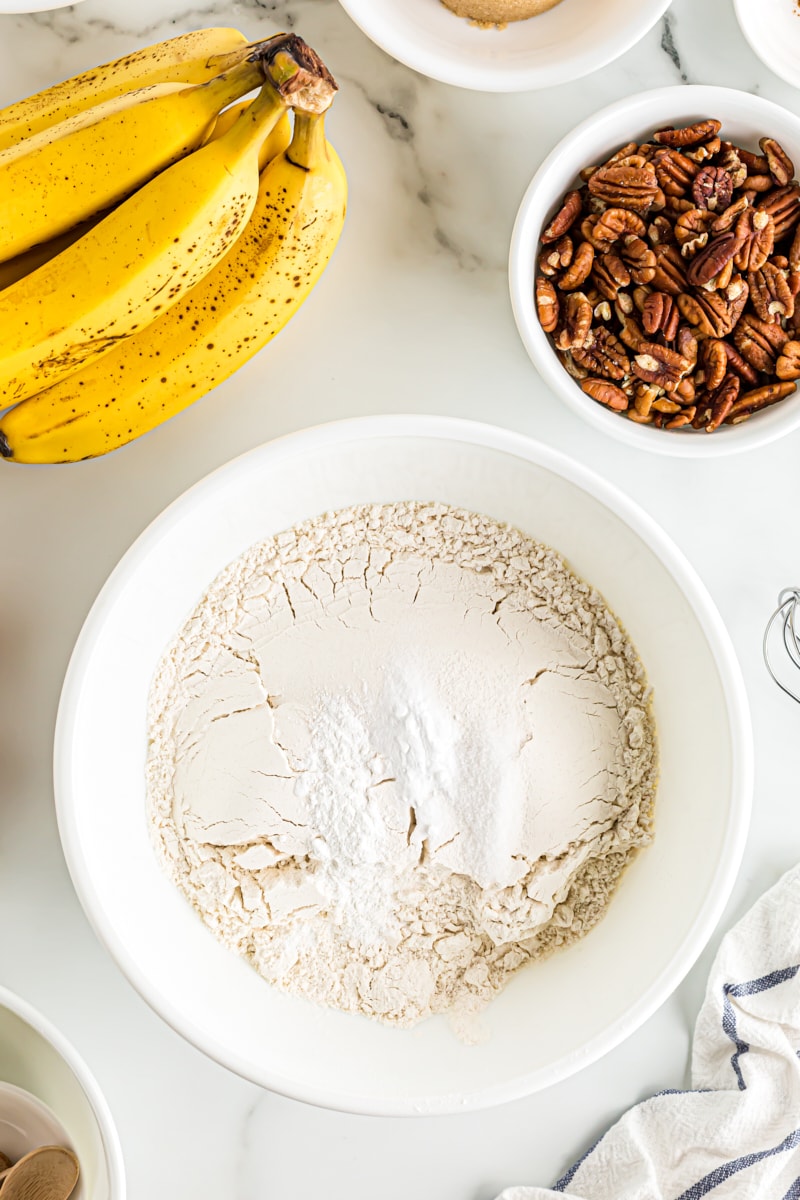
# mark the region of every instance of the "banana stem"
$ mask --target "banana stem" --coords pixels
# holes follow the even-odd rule
[[[296,34],[283,34],[270,39],[257,50],[253,57],[261,63],[265,78],[271,81],[288,106],[314,113],[323,113],[329,108],[337,88],[335,80],[315,51]]]
[[[297,110],[295,114],[294,130],[291,142],[286,151],[286,159],[303,170],[311,170],[327,157],[327,146],[324,129],[324,114],[310,113]]]
[[[214,96],[218,111],[263,83],[264,75],[257,62],[250,59],[238,63],[235,67],[226,71],[200,86]]]

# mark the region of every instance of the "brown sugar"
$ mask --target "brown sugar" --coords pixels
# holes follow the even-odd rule
[[[457,15],[487,26],[502,25],[510,21],[524,20],[537,15],[555,6],[562,0],[442,0],[443,3]]]

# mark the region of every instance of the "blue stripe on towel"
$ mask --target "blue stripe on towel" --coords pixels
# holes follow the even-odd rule
[[[791,1186],[783,1198],[783,1200],[798,1200],[800,1197],[800,1178],[797,1178]]]
[[[749,1051],[750,1046],[738,1038],[734,1008],[728,997],[737,997],[757,994],[770,989],[793,978],[800,969],[800,964],[777,970],[757,979],[735,984],[725,984],[723,988],[724,995],[722,1025],[723,1030],[735,1046],[735,1051],[731,1058],[731,1065],[736,1075],[739,1089],[746,1090],[746,1086],[739,1063],[740,1057]]]
[[[751,1153],[723,1164],[702,1178],[679,1196],[675,1200],[699,1200],[739,1171],[746,1169],[765,1159],[792,1149],[800,1145],[800,1129],[796,1129],[778,1145],[767,1150]]]

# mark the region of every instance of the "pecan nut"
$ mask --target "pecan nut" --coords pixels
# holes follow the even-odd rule
[[[544,248],[539,258],[539,271],[541,275],[552,278],[570,265],[573,257],[574,249],[573,240],[566,234],[559,241]]]
[[[699,171],[692,184],[692,196],[698,209],[706,209],[715,213],[721,213],[728,207],[731,201],[733,192],[733,181],[731,176],[725,168],[707,165]]]
[[[793,183],[784,187],[778,188],[768,194],[757,206],[761,211],[766,211],[773,219],[775,230],[775,241],[778,241],[795,227],[800,217],[800,184]]]
[[[773,404],[785,398],[796,390],[797,385],[792,381],[770,383],[740,395],[730,410],[727,420],[732,420],[744,413],[751,413]]]
[[[598,290],[607,300],[612,301],[616,300],[620,290],[627,287],[631,281],[630,273],[620,257],[612,252],[607,252],[594,259],[592,278]]]
[[[710,411],[705,427],[706,432],[715,432],[730,414],[737,399],[741,385],[738,377],[732,373],[728,373],[708,397],[707,401]]]
[[[587,242],[582,242],[576,249],[571,263],[558,281],[558,288],[563,291],[574,291],[581,287],[588,278],[591,273],[595,252],[592,246]]]
[[[657,152],[652,159],[658,182],[666,195],[681,197],[686,195],[698,171],[698,166],[689,158],[676,149],[665,147]]]
[[[686,272],[687,282],[696,287],[704,286],[715,279],[734,258],[741,246],[741,241],[735,232],[728,231],[713,238],[705,249],[700,252],[691,262]]]
[[[624,391],[615,384],[605,379],[590,377],[583,380],[580,386],[584,392],[596,401],[618,412],[623,412],[629,408],[629,400]]]
[[[767,161],[769,172],[778,187],[784,187],[793,179],[795,172],[794,164],[782,147],[776,140],[768,137],[762,137],[758,143]]]
[[[677,352],[656,343],[644,343],[640,352],[634,355],[632,369],[635,375],[645,383],[656,384],[668,392],[673,391],[682,378],[691,368],[692,364]]]
[[[693,146],[708,141],[716,136],[721,128],[721,123],[714,119],[705,119],[689,126],[677,129],[673,128],[661,130],[655,133],[653,140],[660,144],[675,147]]]
[[[588,182],[589,192],[609,205],[628,208],[640,216],[647,213],[655,200],[658,189],[658,182],[653,165],[643,160],[641,165],[632,165],[619,163],[601,168],[592,175]]]
[[[777,358],[775,372],[780,381],[793,381],[800,378],[800,341],[788,341],[783,347],[781,353]]]
[[[785,274],[772,261],[767,261],[759,270],[749,272],[748,279],[752,304],[761,320],[768,323],[777,323],[794,315],[795,300]]]
[[[642,325],[645,333],[652,337],[661,332],[666,341],[673,341],[676,337],[680,318],[680,314],[673,295],[662,292],[652,292],[645,301],[642,310]]]
[[[790,337],[779,325],[766,322],[748,312],[739,321],[733,334],[735,344],[744,359],[758,371],[768,374],[774,374],[777,356]]]
[[[613,207],[605,210],[594,227],[594,235],[597,239],[608,243],[612,243],[628,235],[645,236],[646,228],[642,219],[635,213],[619,207]]]
[[[676,298],[682,316],[700,335],[724,338],[733,330],[741,316],[747,301],[749,293],[748,284],[736,275],[726,289],[713,292],[699,291],[693,295],[684,293]]]
[[[567,233],[582,212],[583,203],[581,193],[575,189],[566,193],[561,207],[555,216],[547,226],[541,236],[541,241],[545,244],[559,240],[563,235]]]
[[[655,248],[656,265],[655,270],[651,283],[653,288],[674,295],[685,292],[688,286],[684,262],[679,249],[675,246],[664,245]]]
[[[686,258],[690,258],[707,245],[714,215],[709,209],[693,208],[681,214],[675,222],[674,233],[682,254]]]
[[[568,294],[565,301],[562,312],[562,325],[556,336],[556,345],[558,349],[575,352],[583,347],[591,336],[591,327],[593,315],[593,308],[591,303],[584,293],[576,291]]]
[[[592,329],[584,347],[573,350],[573,356],[576,362],[594,374],[615,381],[621,380],[630,372],[630,363],[623,344],[615,335],[605,328]]]
[[[728,372],[728,361],[723,340],[715,338],[707,338],[701,343],[700,362],[703,373],[703,382],[706,389],[709,393],[714,392],[720,385]]]
[[[630,272],[632,280],[639,285],[651,283],[655,273],[657,260],[654,252],[641,237],[634,235],[629,235],[624,238],[620,252],[620,256]]]
[[[737,269],[741,271],[759,269],[772,254],[775,238],[775,226],[772,216],[762,208],[756,209],[747,208],[737,220],[735,231],[741,243],[734,260]]]
[[[560,306],[557,293],[551,281],[542,276],[538,276],[535,283],[535,300],[537,313],[541,326],[545,332],[550,333],[554,331],[558,324]]]

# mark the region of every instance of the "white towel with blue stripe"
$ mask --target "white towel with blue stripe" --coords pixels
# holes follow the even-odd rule
[[[787,873],[724,938],[714,963],[694,1035],[690,1091],[664,1092],[632,1108],[551,1188],[522,1186],[505,1190],[500,1200],[679,1200],[800,1200],[800,865]]]

